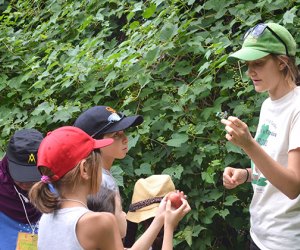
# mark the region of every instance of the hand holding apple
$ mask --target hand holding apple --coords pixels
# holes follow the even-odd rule
[[[184,193],[183,192],[175,191],[177,192],[173,192],[169,193],[168,197],[168,200],[172,201],[171,202],[172,208],[173,206],[176,210],[177,209],[182,205],[182,201],[181,198],[184,198],[185,199]]]

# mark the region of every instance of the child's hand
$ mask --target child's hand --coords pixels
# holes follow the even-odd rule
[[[176,209],[180,207],[182,203],[181,198],[187,199],[186,198],[186,194],[185,196],[183,191],[176,190],[175,192],[170,192],[167,196],[167,200],[170,200],[171,202],[172,207],[176,208]]]
[[[157,220],[163,224],[165,215],[167,200],[167,194],[161,201],[156,212],[154,220]]]
[[[182,204],[178,209],[176,209],[172,208],[171,201],[169,200],[167,201],[166,208],[164,225],[167,227],[172,227],[170,228],[175,229],[181,219],[191,210],[190,206],[185,198],[181,198]]]

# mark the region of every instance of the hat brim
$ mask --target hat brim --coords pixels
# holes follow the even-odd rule
[[[94,150],[95,149],[97,149],[105,147],[113,143],[115,141],[111,138],[105,138],[107,139],[103,139],[95,140]]]
[[[228,56],[227,61],[229,63],[233,63],[237,61],[237,60],[248,61],[252,61],[257,60],[266,56],[270,54],[271,53],[266,52],[251,48],[243,48],[239,50]]]
[[[132,212],[128,212],[126,216],[126,218],[127,220],[132,222],[139,223],[148,219],[151,218],[155,217],[157,209],[158,209],[159,204],[157,202],[156,204],[152,204],[142,209],[140,209],[136,211]]]
[[[10,174],[14,181],[21,182],[35,182],[40,181],[41,177],[41,175],[37,167],[38,166],[28,165],[21,165],[16,163],[9,160],[8,161],[8,166]]]
[[[126,129],[130,127],[134,127],[140,125],[143,121],[143,116],[139,115],[135,115],[137,116],[131,116],[125,117],[119,121],[113,124],[103,131],[101,131],[101,134],[112,133],[112,132],[121,131]]]

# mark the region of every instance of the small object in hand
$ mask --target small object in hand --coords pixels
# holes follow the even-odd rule
[[[179,193],[173,192],[169,194],[168,198],[171,202],[172,207],[176,208],[177,209],[182,205],[181,196]]]
[[[216,113],[216,117],[218,117],[222,119],[226,119],[228,116],[228,112],[226,111],[222,112],[218,112]]]

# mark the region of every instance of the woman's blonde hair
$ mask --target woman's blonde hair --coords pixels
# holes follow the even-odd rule
[[[295,57],[289,57],[285,55],[273,55],[276,59],[285,64],[286,68],[285,66],[283,73],[285,77],[285,78],[289,85],[293,86],[294,84],[299,85],[300,85],[300,73],[298,68],[296,64],[296,60]]]
[[[69,187],[72,191],[78,184],[81,180],[80,175],[80,162],[71,170],[67,173],[60,179],[56,181],[51,181],[51,183],[45,183],[41,181],[37,183],[33,186],[29,192],[29,197],[32,204],[39,210],[43,213],[50,213],[56,210],[60,207],[60,199],[65,197],[65,187]],[[101,175],[101,166],[100,149],[95,149],[97,150],[92,151],[89,156],[85,159],[87,164],[90,168],[90,174],[91,178],[90,187],[90,194],[94,194],[98,192],[100,187],[100,180],[99,175]],[[55,174],[48,168],[40,166],[39,169],[43,175],[47,176],[50,178]]]

